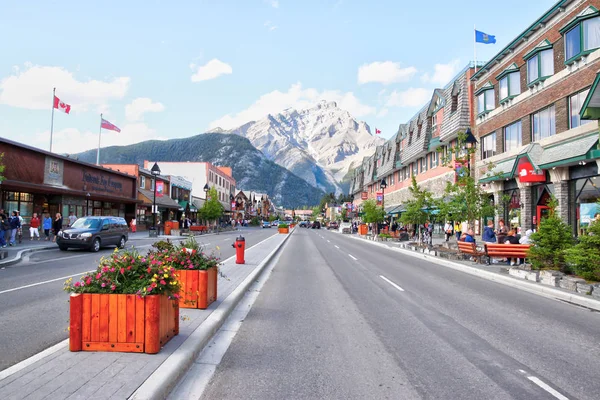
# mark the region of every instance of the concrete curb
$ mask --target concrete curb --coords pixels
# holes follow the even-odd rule
[[[135,400],[165,399],[177,384],[179,380],[188,370],[205,346],[221,327],[229,315],[245,295],[248,289],[279,250],[287,241],[293,232],[293,229],[287,236],[246,278],[208,317],[152,374],[129,398]]]
[[[24,249],[19,251],[15,257],[8,260],[2,261],[0,263],[0,268],[10,266],[19,263],[24,255],[44,250],[58,249],[57,245],[50,245],[46,246],[40,246],[40,247]]]
[[[536,283],[517,279],[507,275],[503,275],[493,272],[467,266],[445,259],[441,259],[437,257],[414,252],[409,250],[402,249],[388,246],[382,243],[366,240],[355,236],[351,236],[352,239],[363,241],[376,246],[384,247],[397,252],[417,258],[433,262],[439,265],[446,267],[488,280],[500,283],[504,285],[520,289],[547,298],[569,302],[577,305],[595,310],[600,312],[600,301],[573,293],[564,292],[552,287],[546,286]]]

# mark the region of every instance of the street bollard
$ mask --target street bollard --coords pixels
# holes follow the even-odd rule
[[[244,254],[245,252],[245,239],[244,237],[240,235],[241,236],[237,237],[235,243],[231,245],[236,249],[236,264],[245,264]]]

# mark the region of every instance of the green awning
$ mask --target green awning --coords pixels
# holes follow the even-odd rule
[[[395,215],[399,214],[399,213],[398,209],[402,206],[396,205],[395,206],[391,206],[385,207],[385,213],[388,215]]]
[[[496,164],[492,163],[491,168],[488,166],[483,166],[484,170],[480,171],[482,178],[478,181],[482,183],[489,182],[500,180],[512,177],[512,173],[516,162],[516,157],[513,157],[506,160],[501,161]]]
[[[579,162],[596,158],[595,154],[591,153],[595,151],[598,140],[598,133],[594,132],[591,134],[566,141],[545,148],[539,161],[539,167],[543,169],[548,169],[554,167],[569,165],[573,165]]]
[[[580,115],[581,119],[586,120],[600,120],[600,91],[598,87],[600,80],[600,73],[597,73],[596,77],[580,110]]]
[[[195,207],[193,203],[189,203],[188,201],[183,200],[179,202],[180,209],[178,210],[183,211],[185,211],[189,204],[190,210],[190,212],[197,212],[197,208]]]

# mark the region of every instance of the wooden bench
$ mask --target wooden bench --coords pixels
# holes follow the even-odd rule
[[[467,254],[473,257],[476,257],[479,261],[481,264],[481,258],[485,255],[486,255],[484,252],[477,250],[476,243],[470,242],[466,242],[458,241],[457,244],[458,244],[459,252],[463,254]]]
[[[487,258],[487,263],[489,264],[491,258],[520,258],[525,259],[527,258],[527,254],[531,246],[532,245],[526,244],[505,244],[485,243],[485,254]]]
[[[198,226],[192,226],[188,229],[192,232],[200,232],[201,234],[207,231],[207,226],[204,226],[200,225]]]

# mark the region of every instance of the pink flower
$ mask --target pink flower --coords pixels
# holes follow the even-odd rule
[[[102,283],[101,286],[102,287],[104,288],[106,285],[105,283]]]
[[[75,282],[74,286],[76,287],[80,287],[81,285],[81,283],[79,282]]]
[[[86,281],[86,284],[89,285],[91,284],[91,280],[89,277]]]
[[[166,282],[164,280],[160,280],[160,284],[165,285],[166,285]]]
[[[96,279],[100,279],[102,276],[101,272],[100,274],[99,272],[96,276]]]
[[[110,272],[114,272],[115,270],[115,269],[113,266],[110,270]]]
[[[116,285],[113,284],[111,287],[111,290],[114,290],[112,291],[116,290]]]
[[[153,288],[154,287],[148,287],[147,292],[151,292]]]
[[[125,268],[121,268],[120,271],[121,274],[124,274],[125,270]]]
[[[142,258],[141,261],[141,262],[145,263],[146,262],[146,258]]]

